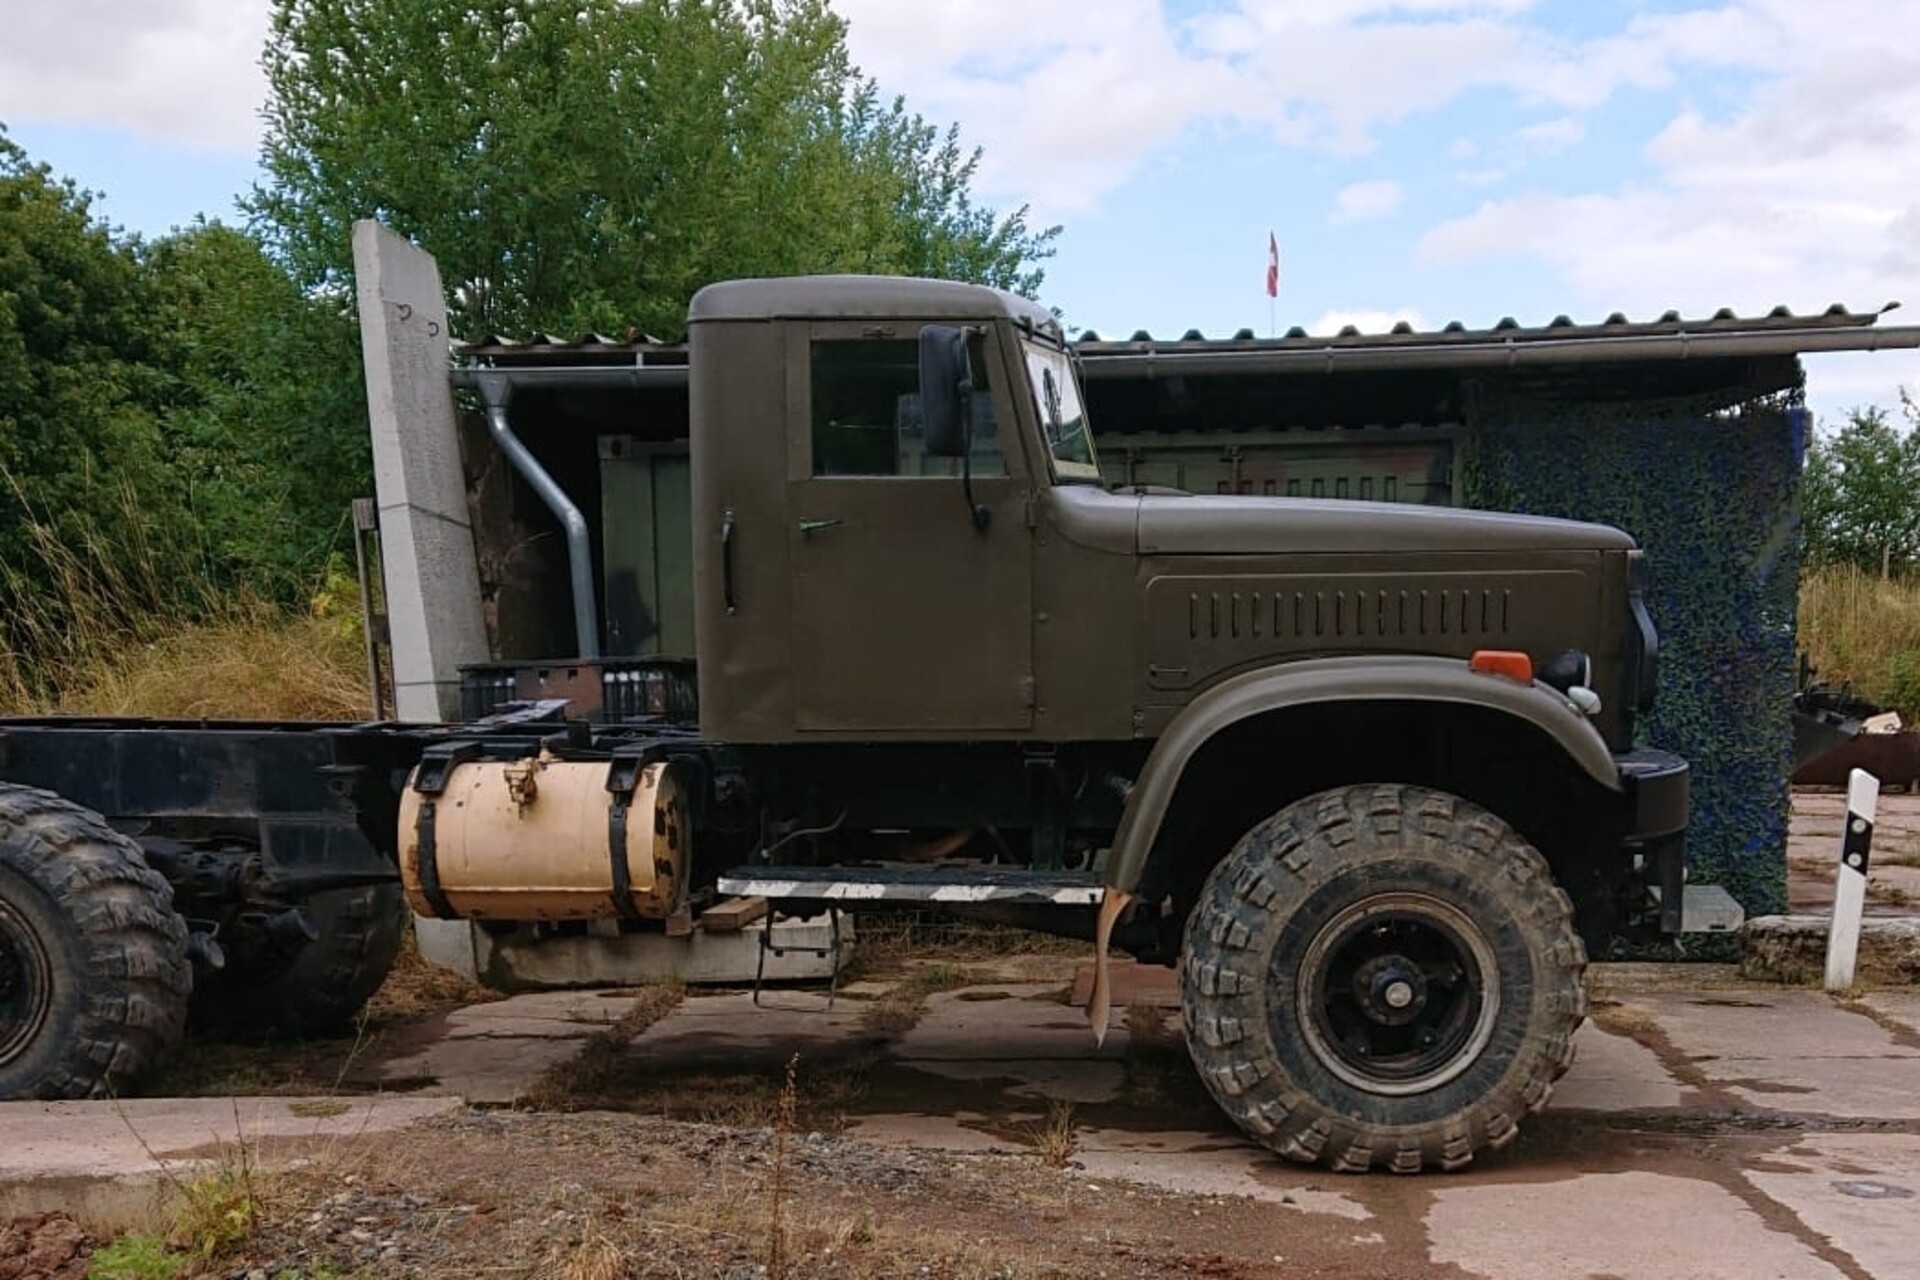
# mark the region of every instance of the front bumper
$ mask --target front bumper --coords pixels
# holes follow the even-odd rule
[[[1682,932],[1684,891],[1686,879],[1685,838],[1690,809],[1690,767],[1684,759],[1665,751],[1637,749],[1614,756],[1632,819],[1626,842],[1635,852],[1647,882],[1659,890],[1659,931],[1664,934],[1677,935]]]

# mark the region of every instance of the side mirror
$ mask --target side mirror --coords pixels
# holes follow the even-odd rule
[[[966,330],[950,326],[928,326],[921,331],[919,342],[919,392],[925,452],[932,457],[968,457],[971,444],[971,421],[970,402],[973,386]]]

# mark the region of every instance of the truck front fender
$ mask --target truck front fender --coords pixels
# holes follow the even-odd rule
[[[1546,733],[1583,772],[1609,791],[1620,792],[1623,786],[1612,753],[1595,727],[1556,690],[1538,683],[1523,684],[1503,676],[1474,673],[1462,660],[1436,657],[1388,655],[1314,659],[1246,673],[1210,688],[1181,711],[1157,741],[1131,791],[1116,834],[1105,880],[1109,888],[1130,894],[1137,891],[1166,812],[1194,755],[1220,731],[1249,718],[1282,709],[1327,702],[1391,701],[1464,704],[1488,708],[1516,717]]]

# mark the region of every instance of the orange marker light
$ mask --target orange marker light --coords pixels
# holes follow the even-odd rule
[[[1532,660],[1527,653],[1517,651],[1481,650],[1473,653],[1469,660],[1469,668],[1476,673],[1501,675],[1522,683],[1531,683],[1534,676]]]

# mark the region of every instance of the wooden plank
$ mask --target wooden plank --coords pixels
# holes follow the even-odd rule
[[[764,917],[768,910],[768,900],[763,897],[746,897],[726,900],[706,909],[698,919],[702,929],[715,932],[737,932],[747,925]]]

